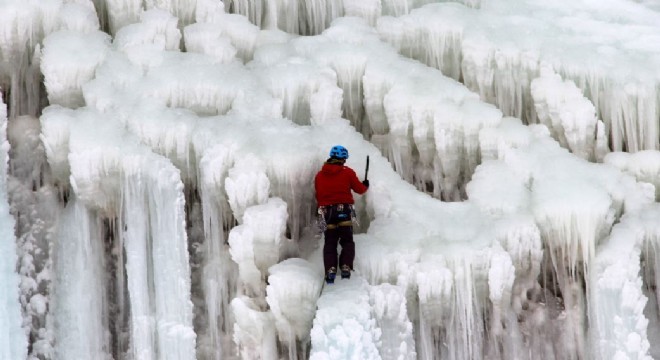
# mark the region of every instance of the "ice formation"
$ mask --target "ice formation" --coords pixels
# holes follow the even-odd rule
[[[647,45],[656,42],[660,16],[651,4],[636,4],[615,0],[598,7],[589,2],[463,1],[432,4],[431,0],[307,1],[284,0],[48,2],[0,0],[0,88],[8,96],[9,150],[0,151],[0,203],[2,230],[0,279],[6,291],[0,291],[0,357],[12,359],[300,359],[556,359],[645,359],[660,356],[660,327],[657,201],[659,191],[657,49]],[[371,156],[370,191],[357,199],[356,258],[353,276],[324,287],[312,181],[332,145],[341,143],[350,150],[349,166],[362,176],[365,156]]]
[[[632,2],[616,1],[603,6],[587,2],[560,1],[547,6],[541,2],[511,1],[489,1],[474,9],[450,3],[427,6],[397,18],[384,17],[379,20],[378,28],[381,36],[403,53],[439,69],[455,79],[460,79],[486,101],[497,105],[504,114],[521,118],[528,123],[538,122],[530,89],[531,82],[538,77],[543,64],[548,64],[564,78],[572,80],[594,104],[598,117],[603,120],[613,150],[635,151],[658,148],[658,64],[657,32],[660,15]],[[637,63],[633,68],[624,64]]]
[[[15,222],[9,211],[9,206],[7,192],[7,173],[9,144],[6,139],[7,119],[6,106],[0,97],[0,171],[0,215],[1,229],[0,236],[0,253],[2,257],[0,264],[0,277],[6,289],[0,297],[0,328],[2,332],[0,338],[3,339],[0,348],[0,354],[2,358],[13,359],[21,359],[26,358],[28,341],[22,328],[21,310],[19,301],[19,276],[15,270],[17,261],[14,230]]]

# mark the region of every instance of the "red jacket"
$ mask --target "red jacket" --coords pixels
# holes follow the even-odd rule
[[[353,204],[354,200],[351,191],[352,190],[359,194],[363,194],[367,191],[367,187],[362,184],[357,177],[356,173],[352,169],[341,164],[333,164],[325,163],[322,168],[317,174],[315,178],[316,199],[319,206],[324,206],[336,204]]]

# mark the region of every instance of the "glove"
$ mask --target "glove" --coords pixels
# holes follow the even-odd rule
[[[362,184],[366,187],[368,188],[369,186],[369,180],[365,179],[366,180],[362,181]]]

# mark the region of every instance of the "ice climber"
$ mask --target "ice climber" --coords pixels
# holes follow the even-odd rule
[[[349,155],[347,149],[339,144],[330,149],[329,158],[315,177],[316,198],[318,205],[319,222],[324,233],[325,242],[323,250],[325,273],[325,279],[328,284],[334,283],[337,271],[338,260],[340,266],[342,278],[350,278],[355,254],[355,245],[353,239],[352,221],[355,215],[353,206],[354,202],[351,190],[363,195],[368,189],[369,183],[368,179],[360,182],[354,170],[344,165]],[[341,253],[338,259],[337,244],[341,245]]]

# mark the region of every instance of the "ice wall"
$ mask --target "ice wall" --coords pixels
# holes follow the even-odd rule
[[[591,291],[583,292],[580,288],[593,283],[593,279],[603,276],[603,267],[592,268],[599,255],[597,248],[605,239],[623,212],[629,213],[639,211],[654,201],[654,189],[648,184],[636,182],[631,176],[623,174],[611,167],[595,165],[571,156],[555,142],[549,140],[547,128],[535,126],[525,127],[508,118],[498,130],[482,132],[481,137],[484,160],[488,159],[489,149],[499,149],[492,152],[510,169],[506,171],[498,165],[486,161],[475,175],[475,179],[468,187],[468,195],[483,207],[506,212],[529,208],[539,229],[544,246],[544,263],[552,267],[556,283],[563,296],[559,309],[563,317],[557,325],[557,314],[548,306],[548,311],[540,323],[530,316],[530,325],[544,327],[547,331],[554,332],[553,327],[558,325],[562,334],[563,348],[554,348],[551,353],[543,352],[547,356],[573,357],[596,350],[586,342],[588,325],[596,325],[595,320],[585,318],[586,311],[591,311],[594,301],[604,301]],[[519,199],[512,204],[508,200],[504,208],[499,195],[483,199],[475,198],[486,195],[485,191],[507,194],[509,199]],[[526,299],[533,299],[535,291],[548,292],[546,280],[542,280],[541,288],[536,288]],[[532,305],[523,304],[523,309],[537,310]],[[555,301],[545,296],[548,305]],[[520,188],[512,191],[516,182]]]
[[[37,116],[41,103],[39,63],[40,53],[39,43],[45,35],[53,31],[58,21],[57,15],[58,9],[62,5],[60,1],[41,2],[37,1],[3,1],[0,17],[0,84],[5,100],[8,105],[10,118],[20,115]]]
[[[74,111],[56,107],[47,108],[42,120],[44,139],[50,154],[58,154],[57,145],[69,150],[68,162],[51,162],[52,167],[69,166],[71,175],[71,189],[87,208],[98,212],[97,221],[104,218],[116,219],[119,247],[118,251],[125,251],[126,281],[130,310],[130,351],[135,358],[183,359],[195,357],[195,334],[192,327],[192,304],[190,300],[190,273],[185,228],[183,186],[179,173],[170,162],[140,146],[105,115],[86,109]],[[106,139],[100,142],[89,137],[98,129],[103,129]],[[105,336],[105,331],[89,331],[89,336],[101,341]],[[73,306],[59,295],[56,299],[65,306]],[[85,357],[84,353],[74,353],[71,357]],[[89,311],[89,317],[97,312]],[[59,137],[66,132],[67,138]]]
[[[379,34],[402,53],[442,70],[445,74],[463,82],[486,101],[495,104],[507,115],[518,117],[529,123],[538,122],[530,90],[530,82],[538,76],[542,64],[548,64],[563,78],[572,80],[594,104],[598,117],[603,119],[612,150],[635,151],[658,148],[658,98],[657,47],[650,45],[656,41],[660,14],[628,1],[616,1],[602,7],[584,2],[556,2],[551,5],[518,1],[490,1],[476,10],[454,4],[439,4],[427,6],[399,18],[380,18],[378,26]],[[638,65],[631,68],[630,62]]]
[[[10,359],[21,359],[27,357],[27,347],[28,343],[23,328],[19,298],[19,277],[16,271],[17,260],[16,251],[16,239],[14,233],[15,220],[10,214],[7,193],[7,172],[9,144],[6,139],[7,119],[6,106],[0,97],[0,218],[0,255],[0,276],[4,289],[0,296],[0,340],[0,357]],[[38,311],[39,306],[34,302]]]
[[[545,126],[524,127],[519,119],[503,118],[500,111],[439,71],[401,57],[377,38],[379,34],[364,21],[342,18],[320,36],[297,38],[275,30],[261,30],[243,17],[224,13],[222,6],[198,2],[196,24],[187,26],[165,10],[151,10],[118,31],[111,46],[100,35],[89,49],[80,45],[83,73],[59,63],[69,58],[49,55],[42,65],[48,82],[64,75],[63,82],[76,92],[77,111],[53,105],[41,117],[45,148],[58,186],[74,193],[77,201],[111,228],[107,240],[118,243],[119,268],[127,268],[114,285],[127,292],[118,318],[126,317],[127,334],[110,329],[110,342],[127,335],[127,357],[189,358],[196,357],[293,358],[311,356],[320,356],[334,346],[340,354],[351,350],[333,339],[352,339],[353,326],[333,326],[331,333],[309,332],[321,280],[319,259],[314,257],[321,240],[313,235],[314,207],[312,181],[330,147],[340,141],[352,151],[348,164],[362,175],[365,155],[372,157],[371,191],[356,203],[360,219],[354,293],[359,303],[347,316],[365,320],[363,356],[438,359],[507,358],[575,358],[593,353],[587,338],[587,318],[594,295],[583,290],[600,271],[597,249],[624,212],[633,212],[653,201],[651,188],[608,166],[589,164],[562,149]],[[183,185],[188,196],[201,202],[204,241],[186,248]],[[71,347],[71,358],[104,352],[103,323],[87,335],[92,348]],[[625,349],[630,354],[646,354],[644,328],[625,327],[634,344]],[[199,286],[191,289],[188,252],[202,255]],[[88,35],[77,33],[61,41],[64,31],[51,35],[55,49]],[[615,308],[626,318],[641,321],[639,306]],[[76,306],[66,298],[77,290],[72,286],[55,297],[63,309]],[[350,10],[367,17],[377,2],[362,2]],[[463,75],[474,74],[451,62],[456,53],[445,52],[449,69]],[[623,338],[600,332],[599,339],[622,345]],[[410,18],[391,20],[392,31],[400,30]],[[469,199],[460,203],[443,203],[417,190],[450,200]],[[80,274],[84,284],[99,274]],[[75,331],[71,327],[56,331],[55,337]],[[297,311],[289,304],[303,302],[305,311]],[[510,105],[519,110],[531,105],[521,102]],[[92,319],[99,314],[89,308],[84,314]],[[542,95],[540,103],[551,103],[554,98]],[[553,108],[561,111],[567,105],[560,100]],[[379,295],[388,296],[388,306],[383,306]],[[452,22],[435,22],[433,26],[452,26]],[[180,52],[181,34],[188,51]],[[196,300],[194,327],[191,297]],[[241,9],[258,14],[258,6]],[[337,319],[325,319],[319,329]]]
[[[306,124],[308,106],[312,124],[319,124],[334,116],[339,94],[335,87],[342,89],[343,99],[341,106],[342,116],[350,120],[352,125],[380,148],[403,178],[437,197],[455,201],[464,197],[464,187],[479,161],[478,133],[482,128],[496,126],[501,118],[501,113],[495,108],[478,101],[477,97],[460,84],[442,75],[439,71],[403,59],[379,41],[373,29],[356,19],[341,19],[320,36],[295,39],[288,44],[259,48],[255,54],[254,68],[267,68],[259,72],[273,96],[284,101],[284,115],[301,124]],[[309,60],[302,63],[287,60],[292,52]]]
[[[408,13],[412,10],[431,3],[448,1],[461,3],[470,7],[479,7],[481,0],[351,0],[313,0],[309,1],[295,0],[224,0],[224,8],[229,12],[245,16],[254,24],[264,29],[277,28],[289,33],[304,35],[318,35],[331,26],[334,20],[341,17],[360,17],[373,26],[380,16],[400,16]]]

